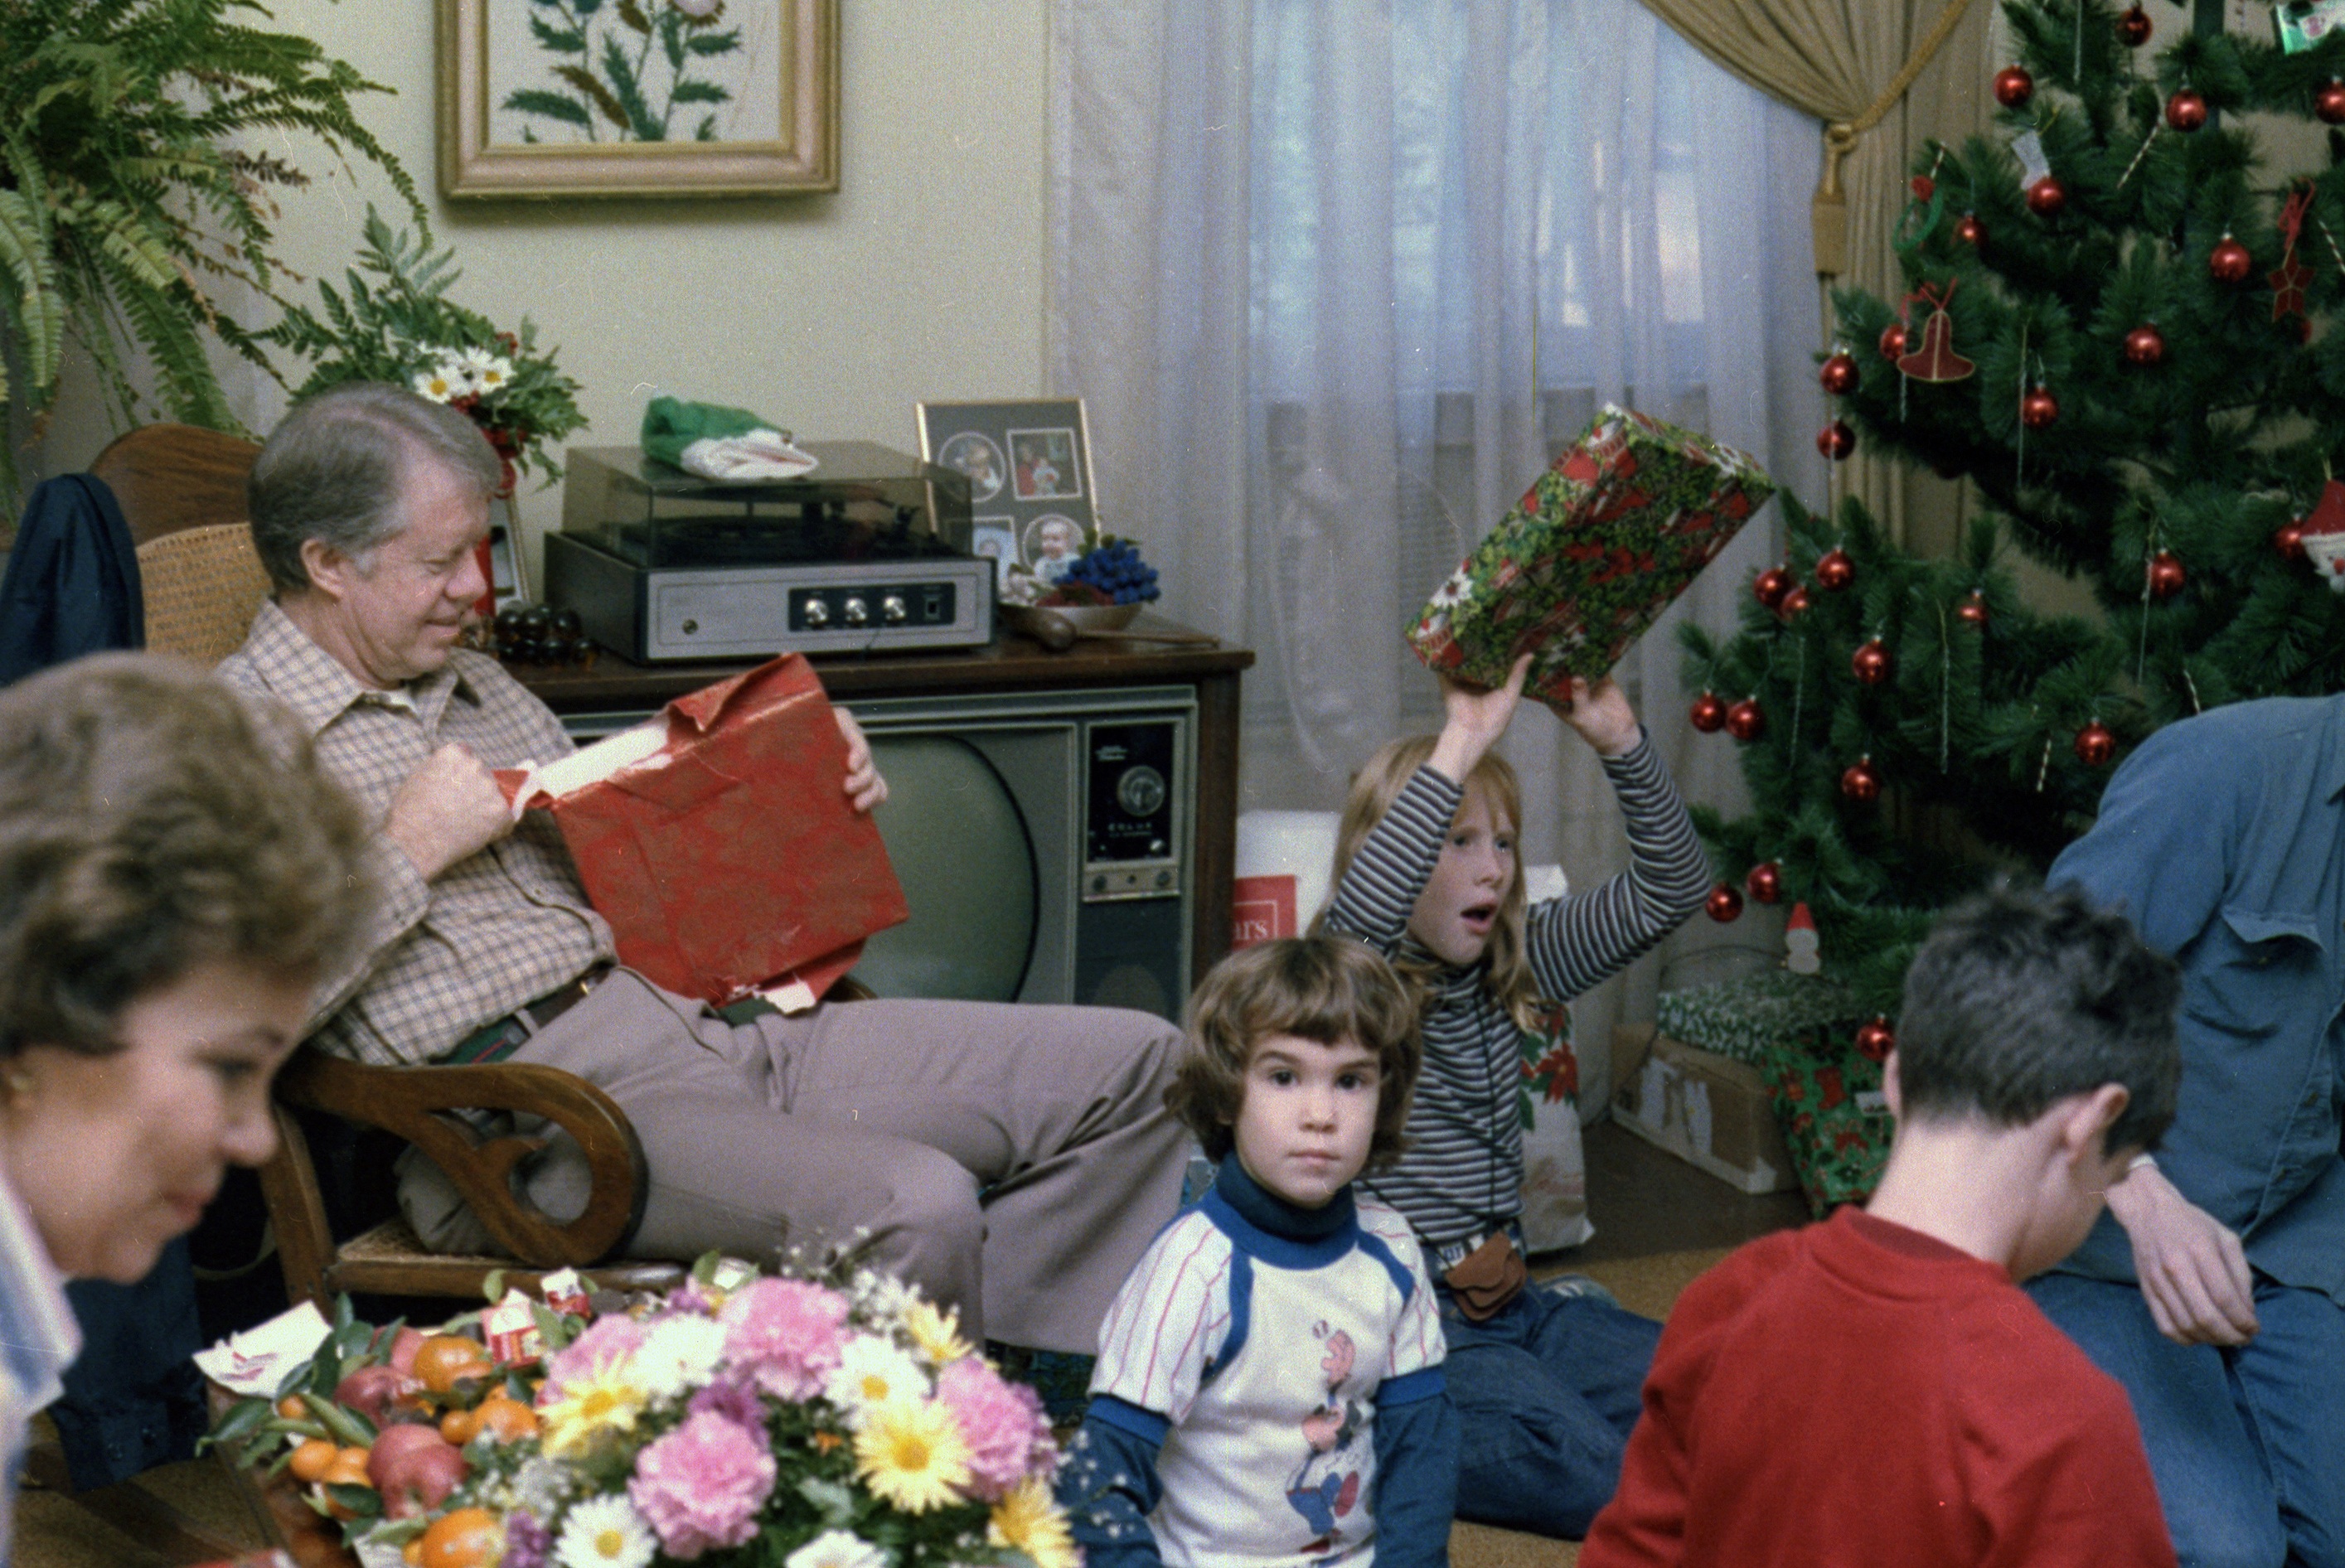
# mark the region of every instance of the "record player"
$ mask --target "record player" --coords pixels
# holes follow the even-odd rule
[[[971,553],[971,497],[966,476],[870,442],[798,442],[818,463],[807,476],[787,481],[718,481],[693,475],[629,448],[570,448],[562,528],[544,538],[546,600],[576,610],[590,638],[637,662],[766,656],[782,652],[959,648],[989,643],[992,635],[995,565]]]

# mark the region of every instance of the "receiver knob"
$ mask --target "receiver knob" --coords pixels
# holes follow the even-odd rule
[[[1158,771],[1146,765],[1137,765],[1126,770],[1117,781],[1116,800],[1125,812],[1135,817],[1152,816],[1162,806],[1168,794],[1165,780]]]
[[[865,601],[859,597],[849,597],[845,602],[843,609],[843,619],[849,627],[863,627],[869,622],[869,612]]]
[[[827,626],[830,618],[828,606],[826,601],[817,597],[810,597],[803,602],[803,622],[809,629],[820,629]]]
[[[881,612],[883,622],[889,626],[902,625],[909,619],[909,610],[906,602],[898,593],[888,593],[881,602]]]

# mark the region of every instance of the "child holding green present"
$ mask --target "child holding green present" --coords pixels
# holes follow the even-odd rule
[[[1332,899],[1317,928],[1358,938],[1388,956],[1416,995],[1426,1057],[1401,1161],[1363,1184],[1408,1218],[1438,1283],[1450,1389],[1462,1431],[1457,1512],[1469,1519],[1558,1536],[1579,1536],[1611,1494],[1660,1326],[1601,1299],[1528,1281],[1519,1228],[1525,1161],[1518,1103],[1522,1036],[1548,1012],[1629,965],[1705,903],[1709,865],[1678,793],[1614,683],[1571,678],[1555,710],[1600,756],[1626,817],[1631,867],[1589,893],[1528,904],[1515,852],[1521,792],[1513,771],[1493,749],[1517,710],[1530,661],[1524,655],[1501,686],[1485,691],[1443,676],[1447,721],[1441,732],[1385,745],[1356,775],[1339,830]]]

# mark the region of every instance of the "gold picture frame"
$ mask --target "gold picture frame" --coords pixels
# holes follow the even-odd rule
[[[838,189],[839,128],[837,0],[437,0],[439,170],[442,193],[452,199],[577,197],[729,197]]]

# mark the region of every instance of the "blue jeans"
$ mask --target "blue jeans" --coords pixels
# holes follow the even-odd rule
[[[2322,1293],[2259,1280],[2254,1300],[2261,1329],[2246,1347],[2179,1346],[2158,1333],[2137,1286],[2053,1272],[2026,1286],[2039,1305],[2130,1397],[2179,1562],[2187,1568],[2278,1568],[2283,1562],[2315,1568],[2345,1566],[2345,1310]]]
[[[1660,1325],[1594,1297],[1559,1296],[1533,1282],[1490,1320],[1477,1324],[1458,1312],[1447,1290],[1439,1289],[1447,1347],[1445,1380],[1457,1413],[1461,1440],[1457,1513],[1467,1520],[1559,1537],[1580,1537],[1617,1488],[1627,1438],[1639,1412],[1641,1388],[1660,1337]]]

